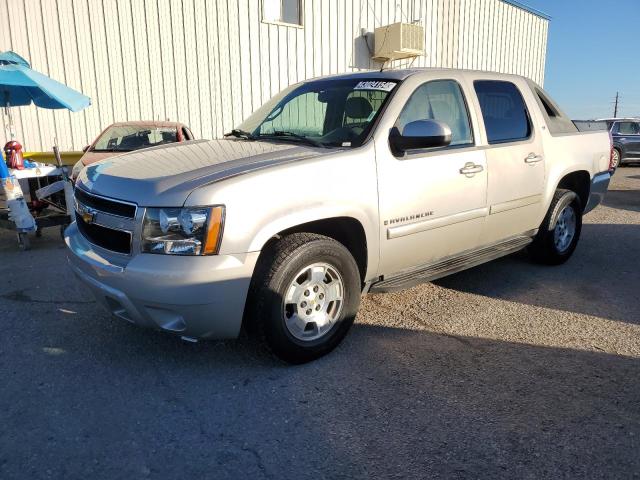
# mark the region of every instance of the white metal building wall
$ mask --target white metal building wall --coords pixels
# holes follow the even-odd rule
[[[90,96],[93,104],[81,114],[24,107],[14,110],[17,137],[29,151],[50,150],[56,137],[62,150],[79,150],[113,121],[168,118],[188,123],[197,137],[214,138],[229,130],[279,90],[292,83],[315,76],[376,67],[361,36],[362,29],[372,32],[375,27],[399,21],[419,21],[425,28],[426,56],[415,59],[413,66],[468,68],[521,74],[543,84],[548,24],[548,20],[502,0],[302,0],[303,28],[262,22],[262,0],[0,0],[0,51],[13,50],[26,58],[36,69]],[[407,66],[407,60],[396,66]]]

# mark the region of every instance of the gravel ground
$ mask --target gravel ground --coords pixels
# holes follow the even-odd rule
[[[107,316],[66,269],[64,248],[56,231],[46,232],[29,253],[18,252],[12,234],[0,233],[0,272],[5,280],[0,286],[0,478],[110,478],[314,478],[638,478],[640,474],[640,305],[637,294],[640,283],[640,168],[623,168],[616,174],[605,204],[586,217],[581,242],[573,258],[564,267],[543,267],[532,264],[520,253],[401,293],[366,296],[356,324],[345,342],[332,354],[309,365],[286,367],[245,341],[188,344],[164,334],[143,330]]]

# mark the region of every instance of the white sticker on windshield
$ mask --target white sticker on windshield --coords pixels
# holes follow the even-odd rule
[[[377,90],[389,92],[396,86],[396,82],[374,81],[360,81],[354,88],[354,90]]]

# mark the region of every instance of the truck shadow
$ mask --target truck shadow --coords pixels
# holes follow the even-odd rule
[[[110,459],[116,459],[117,471],[135,474],[144,465],[159,478],[194,476],[198,479],[215,470],[217,478],[390,478],[402,471],[402,478],[537,478],[570,475],[577,477],[626,477],[640,470],[636,439],[640,436],[640,362],[638,358],[461,336],[440,335],[429,331],[358,322],[342,346],[325,358],[297,367],[285,366],[245,342],[204,342],[192,346],[165,335],[134,328],[118,321],[108,325],[109,336],[102,335],[106,318],[85,318],[74,336],[57,329],[35,337],[14,352],[25,371],[4,384],[5,399],[20,398],[20,408],[2,409],[4,435],[0,440],[0,449],[7,460],[4,469],[28,460],[33,452],[48,451],[47,469],[70,476],[91,469],[97,457],[105,473]],[[65,441],[52,442],[50,433],[82,440],[82,456]],[[59,354],[33,354],[43,342],[58,347]]]
[[[603,205],[613,208],[636,212],[640,212],[640,190],[609,190],[604,198]],[[633,176],[628,178],[634,178]]]
[[[537,265],[530,261],[524,251],[433,282],[445,288],[542,307],[598,316],[604,318],[640,325],[640,305],[637,299],[637,287],[640,283],[640,241],[640,225],[612,224],[584,224],[579,245],[571,259],[564,265],[553,267]]]

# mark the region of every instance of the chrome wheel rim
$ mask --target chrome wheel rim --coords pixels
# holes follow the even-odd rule
[[[569,247],[575,235],[576,229],[576,215],[574,209],[571,205],[567,205],[561,212],[558,217],[554,231],[554,243],[556,248],[559,253],[564,253]]]
[[[344,301],[344,285],[343,280],[336,268],[327,263],[319,262],[305,267],[298,272],[287,289],[283,301],[283,315],[286,327],[291,335],[295,338],[302,341],[314,341],[327,334],[339,319]]]

